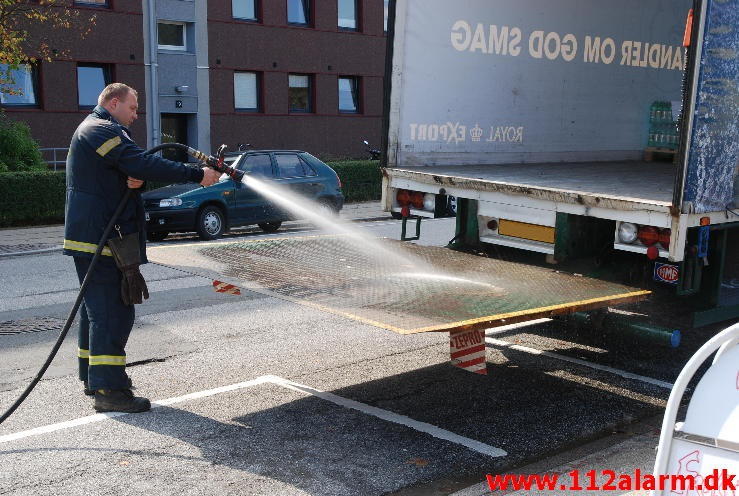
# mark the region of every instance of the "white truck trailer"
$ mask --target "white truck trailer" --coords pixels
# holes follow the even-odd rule
[[[382,206],[396,217],[434,217],[455,213],[457,218],[453,247],[499,245],[546,254],[550,263],[593,257],[617,259],[621,271],[644,274],[692,308],[693,326],[739,316],[739,4],[738,0],[627,0],[620,2],[565,0],[398,0],[390,3]]]

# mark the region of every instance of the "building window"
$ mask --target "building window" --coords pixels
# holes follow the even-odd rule
[[[288,24],[309,25],[311,21],[310,11],[311,9],[311,0],[287,0],[288,16]]]
[[[357,30],[357,0],[338,0],[338,28],[346,30]]]
[[[260,102],[260,78],[258,74],[253,72],[234,72],[234,104],[236,110],[258,112],[260,109],[259,100]]]
[[[18,69],[9,69],[8,64],[0,64],[0,103],[4,106],[38,106],[37,93],[37,71],[30,65],[25,64],[19,66]]]
[[[160,49],[185,51],[186,47],[185,24],[177,22],[158,22],[158,48]]]
[[[384,31],[387,32],[388,28],[389,5],[389,0],[384,0]]]
[[[99,95],[106,86],[111,83],[111,71],[109,65],[79,64],[77,68],[78,104],[81,107],[93,107],[97,104]]]
[[[305,75],[289,74],[289,108],[290,112],[312,112],[312,102],[311,93],[312,87],[311,80],[311,76]]]
[[[357,77],[340,76],[338,80],[339,113],[359,113],[360,109],[359,102],[359,82]]]
[[[243,20],[254,21],[258,21],[257,10],[257,0],[232,0],[232,16],[237,19]]]

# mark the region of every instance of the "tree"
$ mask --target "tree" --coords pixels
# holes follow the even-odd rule
[[[96,16],[82,16],[80,11],[71,8],[72,0],[0,0],[0,64],[5,64],[0,70],[0,93],[18,94],[20,90],[9,87],[14,84],[12,71],[27,63],[37,63],[42,60],[51,62],[53,58],[65,58],[69,51],[52,48],[49,35],[60,30],[77,31],[82,38],[86,37],[94,26]],[[33,29],[33,36],[29,33],[29,29]]]

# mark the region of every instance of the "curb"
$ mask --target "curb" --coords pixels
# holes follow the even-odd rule
[[[32,250],[16,252],[4,253],[0,253],[0,258],[11,257],[15,257],[19,256],[28,255],[48,253],[59,251],[63,249],[61,245],[57,247],[35,250]],[[389,215],[388,216],[374,217],[364,217],[345,219],[350,221],[365,222],[379,221],[388,220],[393,220]]]
[[[365,222],[376,221],[391,220],[395,220],[393,219],[389,215],[387,216],[375,217],[361,218],[363,217],[357,218],[355,218],[345,219],[351,221]]]

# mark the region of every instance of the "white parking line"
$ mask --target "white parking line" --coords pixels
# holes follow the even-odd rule
[[[488,336],[502,334],[506,333],[512,330],[520,329],[524,327],[547,323],[553,320],[549,318],[540,318],[542,319],[537,319],[514,324],[505,325],[492,328],[485,330],[485,335]]]
[[[84,425],[95,423],[112,418],[128,415],[128,413],[115,412],[92,415],[54,424],[53,424],[11,434],[0,436],[0,444],[20,439],[54,432]],[[246,388],[264,383],[270,381],[271,376],[263,376],[253,380],[222,387],[194,393],[178,397],[158,401],[152,403],[152,409],[164,406],[167,406],[189,400],[197,399],[235,390]]]
[[[216,395],[268,383],[277,385],[288,389],[315,396],[343,407],[356,410],[372,416],[426,433],[436,438],[458,444],[491,457],[500,457],[508,455],[504,450],[458,435],[427,423],[416,421],[408,417],[332,394],[273,375],[265,375],[252,380],[163,400],[152,403],[152,409]],[[30,437],[46,434],[98,422],[129,414],[115,412],[92,415],[2,436],[0,436],[0,444]]]
[[[429,434],[434,437],[455,443],[491,457],[504,457],[508,454],[503,450],[453,433],[427,423],[417,421],[408,417],[342,397],[283,379],[277,378],[274,383],[290,389],[313,395],[341,406],[374,416],[387,421],[403,425],[418,431]]]
[[[671,390],[674,384],[652,378],[624,371],[610,367],[567,356],[515,344],[505,341],[493,338],[486,338],[485,342],[494,346],[507,348],[531,354],[544,356],[573,363],[594,369],[611,373],[626,378],[639,381],[670,390]]]

